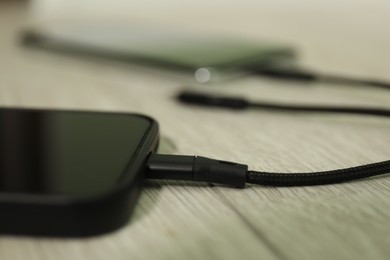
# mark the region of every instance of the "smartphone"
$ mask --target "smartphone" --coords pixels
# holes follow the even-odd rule
[[[8,108],[0,108],[0,234],[14,234],[75,237],[96,235],[115,230],[127,223],[140,193],[144,177],[144,164],[149,154],[156,151],[158,143],[158,124],[151,118],[135,114],[73,111],[41,110]]]
[[[242,40],[230,37],[213,35],[203,33],[187,32],[164,28],[147,26],[135,25],[72,23],[53,23],[44,25],[34,26],[24,32],[24,43],[28,46],[33,46],[69,54],[90,55],[146,65],[156,66],[160,68],[171,69],[189,74],[199,82],[204,83],[233,77],[248,73],[248,68],[270,66],[285,66],[295,61],[295,53],[293,49],[285,44],[266,41],[255,42]]]

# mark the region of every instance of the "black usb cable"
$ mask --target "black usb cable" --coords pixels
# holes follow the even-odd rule
[[[390,110],[379,108],[354,107],[332,106],[312,106],[304,105],[284,104],[265,102],[252,102],[240,97],[227,97],[196,92],[190,91],[182,91],[177,97],[178,101],[183,103],[192,105],[214,107],[238,110],[249,109],[259,109],[271,111],[286,112],[291,112],[298,113],[296,112],[313,113],[334,113],[341,114],[339,113],[366,115],[381,116],[390,117]]]
[[[390,173],[390,160],[354,167],[336,170],[307,173],[280,173],[256,171],[248,171],[247,165],[194,156],[166,155],[152,154],[149,158],[146,165],[146,177],[154,179],[187,180],[214,183],[243,188],[246,183],[273,186],[301,186],[322,185],[340,183]],[[233,109],[243,109],[252,108],[263,109],[287,112],[306,112],[339,113],[357,114],[390,117],[390,110],[375,108],[343,107],[310,106],[278,104],[259,102],[252,103],[242,98],[228,97],[223,97],[186,91],[179,94],[178,99],[181,102],[196,105],[217,107]]]
[[[283,68],[271,67],[252,67],[254,66],[246,68],[252,73],[259,76],[285,80],[305,82],[311,83],[314,82],[318,82],[331,83],[352,85],[359,86],[367,86],[381,88],[386,89],[390,89],[390,83],[376,80],[366,79],[361,79],[348,77],[344,76],[330,75],[322,74],[300,69]]]
[[[246,183],[273,186],[307,186],[331,184],[361,179],[383,174],[390,173],[390,161],[386,161],[355,167],[336,170],[308,173],[277,173],[257,171],[248,171],[247,165],[195,156],[167,155],[151,154],[146,165],[146,178],[155,179],[182,180],[186,180],[200,182],[206,182],[226,185],[244,189]]]

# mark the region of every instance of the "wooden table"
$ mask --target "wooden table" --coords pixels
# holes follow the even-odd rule
[[[390,254],[390,179],[385,176],[350,183],[312,187],[273,188],[250,185],[244,190],[219,186],[191,183],[147,181],[134,216],[127,226],[114,233],[87,239],[70,239],[0,236],[0,260],[93,259],[310,259],[388,259]],[[382,118],[340,115],[297,115],[256,111],[243,111],[239,112],[184,106],[174,100],[175,93],[193,81],[170,72],[111,61],[89,58],[77,58],[26,49],[18,44],[19,34],[26,21],[27,8],[21,5],[4,2],[0,4],[0,105],[8,107],[28,107],[138,112],[152,116],[159,121],[162,134],[160,153],[194,154],[246,163],[253,169],[268,171],[318,171],[352,166],[390,159],[390,123]],[[336,72],[353,76],[372,77],[390,81],[390,36],[388,28],[390,23],[390,5],[384,1],[334,1],[312,2],[300,0],[295,2],[275,3],[271,1],[240,3],[228,2],[203,3],[207,8],[181,4],[182,11],[178,12],[171,8],[150,8],[148,22],[153,23],[180,24],[184,28],[215,31],[250,39],[268,38],[292,43],[301,50],[303,65],[327,72]],[[377,106],[390,108],[390,91],[342,85],[313,84],[309,85],[251,77],[205,86],[193,84],[195,89],[247,97],[253,100],[286,101],[297,103]],[[141,6],[131,11],[133,19],[141,19],[145,14]]]

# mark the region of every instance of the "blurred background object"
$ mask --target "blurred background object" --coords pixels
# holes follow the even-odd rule
[[[210,2],[205,0],[184,2],[172,0],[157,1],[132,1],[118,0],[106,2],[100,2],[84,0],[79,1],[47,0],[36,0],[31,2],[31,16],[34,23],[41,23],[59,21],[77,21],[101,23],[139,24],[155,28],[170,28],[175,30],[213,35],[231,35],[239,39],[251,41],[262,41],[266,39],[294,46],[298,51],[302,66],[327,73],[384,79],[384,73],[387,69],[377,65],[377,59],[390,59],[390,53],[386,51],[389,41],[386,37],[390,3],[382,0],[375,0],[371,1],[363,0],[352,1],[348,0],[312,1],[307,0],[285,1],[275,1],[267,0],[259,1],[249,0],[241,1],[231,0],[225,1],[219,0]],[[366,19],[368,12],[373,19]],[[351,59],[355,65],[351,67]]]
[[[149,27],[142,24],[103,22],[72,21],[62,22],[57,21],[39,25],[25,30],[23,43],[27,46],[39,47],[48,50],[54,50],[58,52],[82,56],[94,56],[112,59],[129,63],[134,63],[157,67],[161,69],[169,69],[189,74],[200,83],[225,79],[230,79],[250,73],[253,68],[259,71],[263,69],[291,66],[294,62],[295,55],[293,49],[289,46],[268,41],[247,42],[240,39],[207,33],[180,30],[158,26]]]

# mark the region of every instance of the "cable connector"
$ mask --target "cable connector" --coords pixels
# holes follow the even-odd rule
[[[238,188],[244,188],[246,181],[248,169],[247,165],[211,159],[203,157],[193,156],[169,155],[151,154],[146,163],[146,178],[157,179],[180,180],[187,180],[201,182],[206,182],[220,184],[237,187]]]
[[[190,91],[183,91],[177,96],[178,100],[184,103],[200,105],[215,107],[222,107],[232,109],[245,109],[249,107],[249,102],[243,98],[237,97],[228,97],[213,95]]]

